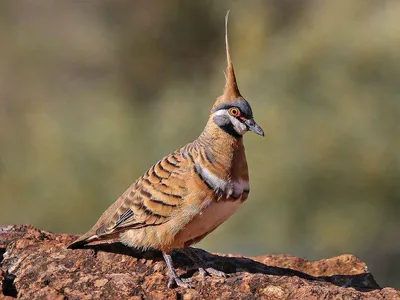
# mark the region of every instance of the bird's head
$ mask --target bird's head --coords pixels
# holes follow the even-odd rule
[[[248,131],[250,131],[262,136],[264,136],[264,132],[260,126],[256,123],[253,117],[253,113],[250,104],[246,100],[242,98],[238,98],[237,100],[231,101],[228,103],[223,103],[214,108],[212,113],[213,121],[222,129],[228,133],[235,137],[240,137]]]
[[[254,120],[251,106],[241,95],[238,88],[231,58],[228,40],[227,28],[229,11],[228,12],[225,19],[225,37],[227,61],[226,82],[223,96],[218,97],[211,111],[211,115],[213,122],[226,132],[235,137],[242,137],[248,130],[264,137],[264,132],[260,126]]]

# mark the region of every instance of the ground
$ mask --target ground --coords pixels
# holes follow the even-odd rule
[[[179,275],[192,278],[191,284],[194,289],[167,288],[168,273],[160,253],[156,251],[142,252],[132,250],[117,242],[100,244],[89,246],[85,249],[70,250],[65,247],[77,237],[69,234],[56,234],[40,230],[28,225],[0,226],[0,299],[150,299],[321,299],[400,299],[400,291],[390,288],[381,289],[367,269],[366,264],[352,255],[342,255],[337,257],[311,262],[304,259],[288,255],[268,255],[257,257],[245,257],[237,255],[212,254],[196,248],[197,253],[214,267],[229,274],[228,278],[203,277],[194,269],[190,260],[177,250],[173,256]]]

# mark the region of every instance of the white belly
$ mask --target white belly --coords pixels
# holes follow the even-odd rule
[[[214,230],[236,212],[242,202],[239,198],[238,200],[232,201],[222,201],[216,202],[209,200],[206,201],[203,210],[196,215],[180,232],[176,235],[174,245],[176,247],[183,247],[186,243],[191,241],[196,242],[200,240],[195,240],[203,237]]]

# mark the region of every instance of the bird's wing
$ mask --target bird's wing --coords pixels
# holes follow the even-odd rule
[[[117,233],[129,229],[139,228],[147,226],[158,225],[169,221],[174,212],[180,207],[187,192],[185,185],[185,174],[188,170],[187,161],[179,152],[174,152],[161,160],[154,165],[127,190],[103,215],[99,220],[95,234],[99,238]]]

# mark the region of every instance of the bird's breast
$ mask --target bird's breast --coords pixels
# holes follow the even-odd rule
[[[186,247],[198,242],[224,222],[237,211],[239,207],[247,197],[247,193],[242,192],[248,188],[248,183],[241,180],[229,184],[229,188],[232,192],[230,197],[223,197],[219,199],[215,197],[204,200],[201,207],[191,220],[177,233],[174,239],[173,248],[179,248]],[[188,207],[190,211],[193,207]],[[186,213],[190,215],[192,211]]]
[[[236,212],[242,202],[239,199],[234,201],[212,202],[195,217],[175,236],[174,243],[174,248],[178,248],[187,247],[193,244],[198,242],[211,232],[214,230]]]

